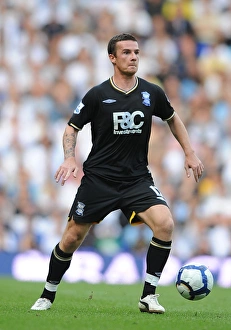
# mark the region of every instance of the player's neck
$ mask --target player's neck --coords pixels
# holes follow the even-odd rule
[[[137,79],[135,75],[133,76],[122,76],[114,75],[112,78],[114,84],[120,89],[126,92],[130,90],[136,85]]]

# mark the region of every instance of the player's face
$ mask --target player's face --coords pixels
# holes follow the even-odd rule
[[[137,72],[138,68],[139,60],[139,51],[138,44],[136,41],[130,40],[124,40],[126,41],[121,41],[117,42],[116,47],[116,55],[110,54],[109,57],[111,61],[114,65],[116,70],[117,69],[122,73],[128,75],[133,75]]]

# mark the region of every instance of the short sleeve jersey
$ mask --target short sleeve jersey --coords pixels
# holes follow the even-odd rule
[[[136,78],[136,84],[130,91],[126,92],[118,88],[111,78],[101,84],[96,86],[89,90],[78,105],[68,123],[71,126],[80,131],[86,123],[91,123],[92,147],[87,159],[83,165],[83,170],[86,175],[92,173],[113,180],[122,180],[127,181],[140,178],[148,173],[148,147],[152,123],[152,117],[156,116],[160,118],[164,121],[169,120],[174,116],[174,110],[164,92],[159,86],[140,78]]]

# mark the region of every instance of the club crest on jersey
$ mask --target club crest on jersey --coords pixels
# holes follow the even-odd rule
[[[149,93],[145,91],[146,92],[141,92],[143,101],[141,102],[146,106],[150,106],[150,94]]]
[[[80,102],[74,111],[75,114],[79,114],[84,106],[85,105],[81,102]]]
[[[85,204],[81,202],[78,202],[77,206],[76,211],[75,211],[78,216],[83,216],[84,208],[85,208]]]

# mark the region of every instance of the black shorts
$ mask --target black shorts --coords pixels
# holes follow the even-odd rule
[[[109,180],[95,175],[91,175],[83,176],[68,217],[68,221],[73,217],[74,221],[78,223],[99,223],[112,211],[119,209],[123,212],[131,224],[138,224],[142,222],[137,213],[142,212],[154,205],[162,204],[168,206],[166,201],[160,192],[155,186],[151,175],[149,173],[147,176],[133,181],[125,182]]]

